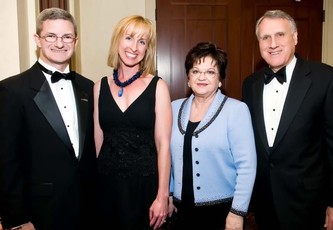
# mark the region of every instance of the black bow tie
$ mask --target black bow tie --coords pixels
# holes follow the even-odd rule
[[[264,72],[264,83],[267,84],[271,82],[271,80],[275,77],[282,85],[285,81],[286,83],[286,70],[285,72],[286,67],[281,68],[280,70],[275,73],[269,68],[267,67]]]
[[[50,70],[49,70],[42,65],[38,62],[38,64],[42,71],[46,73],[51,75],[51,82],[53,83],[57,82],[61,79],[69,80],[73,80],[75,77],[75,71],[72,71],[68,73],[61,73],[57,71],[53,72]]]
[[[72,71],[68,73],[61,73],[57,71],[55,71],[51,76],[51,82],[53,83],[57,82],[61,79],[69,80],[73,80],[75,76],[74,71]]]

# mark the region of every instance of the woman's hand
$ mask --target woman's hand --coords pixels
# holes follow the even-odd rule
[[[149,211],[150,222],[150,226],[153,226],[153,229],[155,230],[162,226],[162,224],[164,224],[166,217],[167,219],[168,213],[168,197],[164,198],[156,198],[152,204]]]
[[[173,201],[173,197],[171,196],[169,196],[168,211],[168,217],[171,217],[173,213],[173,212],[177,213],[177,208],[174,206]]]
[[[226,223],[225,230],[243,230],[244,217],[243,219],[243,217],[230,212],[229,213],[226,219]]]

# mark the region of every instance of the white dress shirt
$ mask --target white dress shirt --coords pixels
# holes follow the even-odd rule
[[[283,110],[284,104],[287,94],[292,76],[293,71],[296,64],[296,57],[294,57],[290,63],[286,67],[286,82],[280,84],[276,78],[273,78],[272,81],[264,86],[263,95],[263,101],[264,119],[266,131],[267,138],[269,147],[273,146],[276,135],[278,129],[281,116]]]
[[[76,104],[72,83],[70,80],[61,79],[57,82],[53,83],[51,81],[51,75],[47,74],[48,73],[43,72],[49,84],[56,102],[57,104],[65,125],[73,147],[75,152],[76,157],[78,157],[79,149],[79,141],[78,124]],[[52,72],[56,71],[60,71],[53,67],[47,64],[40,59],[39,58],[39,63]],[[69,67],[68,65],[63,73],[69,73]]]

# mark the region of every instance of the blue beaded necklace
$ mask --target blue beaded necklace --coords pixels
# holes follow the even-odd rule
[[[128,86],[129,85],[141,76],[143,72],[143,70],[138,71],[138,72],[129,79],[128,80],[124,82],[120,82],[118,76],[118,70],[114,69],[113,74],[113,79],[116,85],[120,87],[119,91],[118,92],[118,97],[122,97],[124,91],[124,87]]]

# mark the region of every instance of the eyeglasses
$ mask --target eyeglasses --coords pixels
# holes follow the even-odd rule
[[[56,42],[58,38],[61,38],[62,42],[67,43],[71,43],[77,39],[78,38],[71,36],[73,35],[64,35],[60,37],[59,37],[54,34],[48,34],[44,36],[41,36],[39,37],[45,39],[45,41],[52,43]]]
[[[207,78],[214,78],[217,74],[216,72],[212,70],[208,70],[203,72],[196,69],[191,69],[189,73],[190,73],[190,75],[196,78],[198,78],[198,77],[202,75],[200,74],[205,74],[203,75]]]

